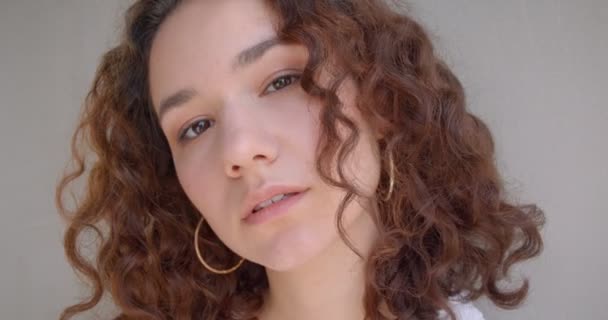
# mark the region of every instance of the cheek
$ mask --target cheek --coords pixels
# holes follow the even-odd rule
[[[380,179],[380,156],[378,143],[369,125],[361,115],[355,104],[355,87],[352,81],[348,80],[343,85],[337,94],[344,105],[343,109],[346,116],[353,120],[359,131],[359,140],[357,145],[343,164],[343,168],[346,175],[365,195],[370,196],[374,194]],[[340,125],[339,133],[344,140],[351,131],[345,127]]]
[[[221,199],[220,190],[216,175],[214,175],[213,171],[200,165],[200,161],[195,161],[193,156],[192,159],[180,159],[176,164],[176,173],[181,186],[187,196],[196,208],[204,215],[206,219],[213,219],[207,216],[209,212],[213,212],[213,199]]]
[[[277,136],[281,137],[282,150],[284,151],[282,155],[287,163],[293,163],[304,162],[305,169],[314,172],[314,158],[320,132],[320,122],[319,118],[320,112],[320,107],[319,102],[308,96],[302,91],[301,96],[291,101],[286,101],[283,103],[291,105],[288,112],[281,114],[281,119],[277,119],[275,123],[280,124],[280,132],[276,132]],[[293,101],[299,101],[295,104]]]
[[[380,160],[378,148],[376,141],[370,138],[369,132],[361,132],[361,140],[359,146],[353,155],[352,172],[357,177],[356,180],[358,186],[366,196],[371,196],[376,192],[380,177]]]
[[[366,196],[371,197],[375,194],[380,178],[381,163],[378,146],[377,142],[370,136],[370,132],[363,126],[358,123],[359,127],[359,141],[355,147],[341,164],[345,178]],[[345,129],[340,132],[344,137],[349,131]],[[334,168],[336,178],[338,179],[337,167]]]

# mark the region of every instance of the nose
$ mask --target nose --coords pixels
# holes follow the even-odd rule
[[[223,151],[224,169],[227,176],[233,178],[237,178],[241,176],[246,172],[253,174],[260,171],[261,167],[266,166],[275,161],[279,150],[277,137],[270,132],[267,128],[270,124],[261,119],[264,115],[259,112],[248,112],[241,108],[239,114],[231,116],[229,120],[224,121],[225,128],[225,142]]]

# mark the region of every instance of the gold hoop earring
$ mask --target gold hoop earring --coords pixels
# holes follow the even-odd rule
[[[389,152],[389,190],[387,194],[383,200],[386,201],[388,201],[392,195],[392,194],[394,187],[394,164],[392,155],[392,151],[390,154]]]
[[[201,218],[196,228],[194,236],[194,244],[196,253],[199,260],[205,268],[212,272],[216,274],[227,274],[232,272],[239,268],[244,261],[244,258],[240,258],[242,259],[233,267],[228,269],[222,270],[216,269],[212,267],[204,261],[200,252],[198,242],[198,237],[199,231],[203,221],[204,221],[204,218]]]

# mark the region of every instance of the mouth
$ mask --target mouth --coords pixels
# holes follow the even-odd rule
[[[247,215],[242,219],[249,224],[260,224],[280,216],[287,214],[294,205],[300,202],[300,201],[308,190],[308,189],[300,191],[280,193],[266,200],[259,203],[249,211]]]
[[[283,200],[295,194],[297,194],[297,192],[293,192],[295,193],[284,193],[277,195],[274,197],[259,204],[253,209],[252,213],[254,214],[259,211],[273,204]]]

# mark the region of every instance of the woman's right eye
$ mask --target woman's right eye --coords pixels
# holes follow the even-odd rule
[[[207,119],[200,119],[189,125],[180,133],[179,137],[179,141],[190,140],[195,138],[201,134],[205,131],[212,125],[212,121]]]

